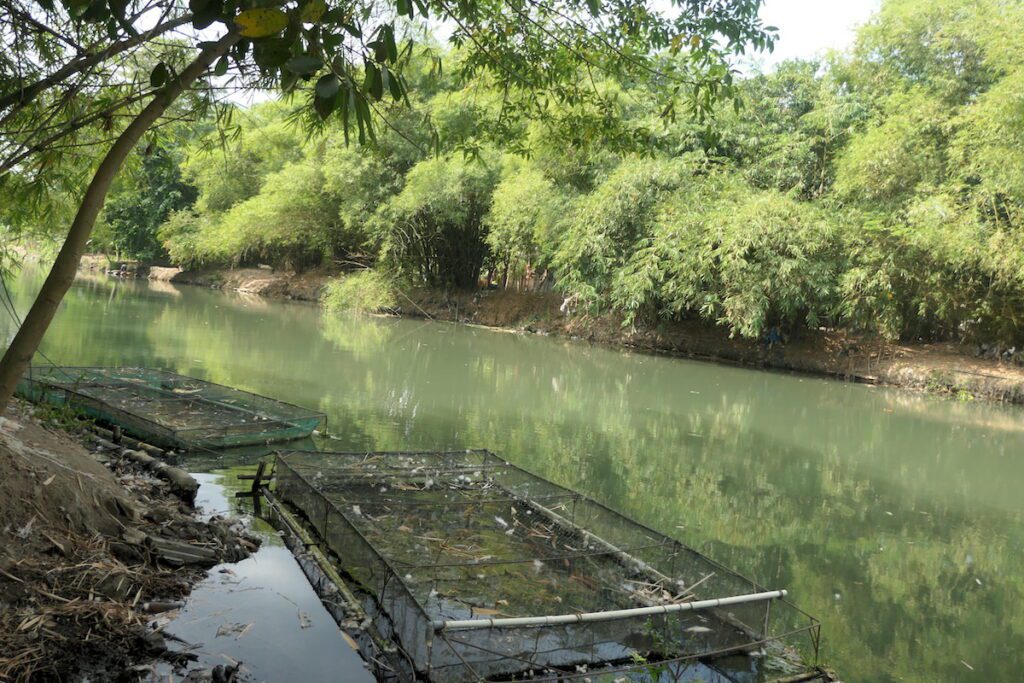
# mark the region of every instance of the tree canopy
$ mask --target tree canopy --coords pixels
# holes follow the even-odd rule
[[[503,90],[487,75],[471,78],[433,71],[426,56],[411,59],[409,69],[430,84],[410,96],[368,149],[357,151],[344,146],[338,121],[329,122],[311,139],[286,125],[289,108],[274,102],[235,114],[242,131],[224,153],[202,134],[180,140],[189,157],[183,171],[200,193],[197,204],[161,232],[168,251],[196,246],[180,264],[373,267],[401,286],[451,287],[487,282],[515,288],[557,289],[583,310],[621,315],[626,324],[657,324],[660,320],[705,319],[743,337],[758,337],[774,326],[790,333],[821,327],[840,327],[906,339],[951,339],[1010,345],[1024,341],[1017,312],[1024,303],[1024,253],[1020,239],[1024,188],[1022,170],[1021,56],[1003,45],[1007,24],[1024,27],[1024,13],[999,2],[914,3],[889,0],[861,31],[852,50],[821,61],[793,61],[734,83],[745,106],[715,105],[713,127],[689,117],[662,118],[648,80],[594,79],[596,91],[613,103],[620,127],[646,134],[641,150],[601,137],[576,136],[540,122],[524,123],[496,138],[488,130],[502,104]],[[283,181],[271,172],[288,158],[322,169],[323,180],[310,173],[303,192],[317,199],[318,218],[296,211],[294,221],[267,218],[259,241],[235,235],[231,210],[209,205],[216,197],[235,207],[261,203],[267,217],[288,216],[291,199],[270,187]],[[301,240],[305,254],[285,260],[275,255],[301,223],[319,236]],[[591,118],[596,110],[588,103],[560,103],[558,118]],[[264,188],[251,195],[257,182],[221,195],[227,185],[259,176]],[[171,229],[187,217],[193,230],[181,239]],[[446,58],[456,64],[463,58],[457,49]],[[254,253],[255,244],[282,244]]]
[[[335,290],[347,301],[390,301],[387,291],[410,286],[473,287],[479,284],[558,291],[581,310],[619,315],[627,326],[698,318],[753,339],[775,326],[786,332],[839,327],[903,339],[956,339],[1008,346],[1024,342],[1018,313],[1024,303],[1023,176],[1022,55],[1011,40],[1024,26],[1024,8],[997,0],[885,1],[849,51],[820,60],[786,62],[771,71],[738,78],[728,64],[745,47],[770,47],[772,36],[748,3],[682,4],[671,20],[627,4],[542,5],[525,3],[415,5],[352,13],[338,26],[302,21],[303,5],[275,5],[292,22],[270,37],[239,38],[133,157],[101,222],[97,245],[123,257],[162,258],[186,267],[255,265],[376,271]],[[35,193],[34,177],[53,189],[44,205],[56,217],[75,184],[74,164],[18,164],[0,180]],[[196,45],[193,28],[160,43],[168,53],[125,49],[141,87],[153,89],[153,73]],[[223,88],[283,87],[283,97],[253,107],[218,101]],[[8,225],[39,223],[40,210],[15,202],[2,219]],[[335,47],[353,59],[339,66],[319,46],[331,30],[344,39]],[[274,66],[256,53],[293,38],[286,61]],[[451,36],[446,45],[425,32],[424,16],[441,17]],[[12,118],[46,115],[46,99],[10,108]],[[88,145],[103,132],[99,125],[77,129],[65,139]],[[137,198],[167,186],[177,199],[150,206]],[[333,93],[335,108],[325,109],[324,93]],[[320,84],[335,75],[339,90]],[[369,296],[355,296],[362,281]]]
[[[728,58],[749,48],[769,48],[774,38],[757,17],[758,0],[732,0],[720,3],[680,1],[669,17],[636,0],[516,0],[510,3],[469,0],[359,0],[330,4],[322,0],[276,1],[226,0],[4,0],[0,5],[0,34],[6,45],[0,64],[0,187],[11,200],[2,222],[27,227],[51,217],[66,216],[75,206],[69,196],[89,178],[97,147],[115,138],[134,114],[181,72],[195,49],[210,49],[221,34],[233,36],[211,67],[146,135],[148,148],[159,144],[164,128],[218,111],[223,124],[231,112],[224,101],[245,91],[279,90],[297,105],[293,114],[315,130],[335,118],[342,135],[369,142],[389,123],[387,109],[417,93],[429,92],[432,76],[450,69],[458,82],[487,82],[500,92],[486,108],[490,117],[476,132],[491,140],[507,139],[529,121],[540,121],[576,135],[628,143],[641,133],[613,115],[615,95],[597,87],[597,81],[645,79],[668,116],[678,108],[699,117],[707,115],[718,98],[732,96],[734,87]],[[453,51],[441,49],[426,31],[437,24],[446,28]],[[433,130],[435,141],[444,131]]]
[[[490,120],[479,130],[487,140],[504,140],[532,120],[541,120],[584,139],[598,138],[627,145],[646,139],[643,129],[623,127],[612,96],[597,86],[597,79],[646,79],[665,117],[673,117],[678,106],[699,119],[735,90],[728,58],[749,48],[770,48],[774,36],[758,19],[759,0],[681,0],[668,15],[635,0],[348,0],[330,5],[322,0],[131,0],[1,0],[0,36],[8,47],[0,61],[0,187],[11,205],[0,218],[9,230],[73,215],[66,237],[38,297],[0,363],[0,408],[7,403],[70,285],[113,181],[137,144],[146,137],[150,151],[158,142],[154,129],[219,109],[223,123],[231,109],[217,106],[225,96],[247,89],[275,89],[300,106],[291,115],[312,132],[337,118],[344,141],[355,135],[361,144],[376,142],[378,127],[390,125],[383,107],[409,103],[408,63],[424,57],[420,39],[432,19],[447,26],[458,79],[485,82],[501,94],[486,107]],[[300,258],[311,233],[300,226],[280,246],[290,259]],[[318,178],[316,169],[283,168],[281,180],[301,186]],[[235,218],[245,223],[275,219],[250,203],[236,210]],[[315,216],[318,202],[304,199],[290,209]],[[259,251],[267,251],[265,235],[246,235]],[[440,73],[445,59],[425,54]],[[110,144],[97,166],[95,149]],[[441,135],[431,127],[430,136],[438,148]]]

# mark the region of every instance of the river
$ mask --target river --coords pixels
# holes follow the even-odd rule
[[[1024,675],[1024,413],[1020,408],[948,400],[900,391],[620,351],[567,341],[419,320],[325,316],[313,305],[271,301],[191,287],[92,278],[79,280],[69,293],[42,347],[56,363],[159,366],[325,411],[330,431],[349,449],[485,448],[587,494],[681,540],[772,588],[787,588],[793,601],[823,621],[822,663],[835,668],[845,681],[1012,681]],[[26,311],[41,276],[28,269],[12,286],[18,311]],[[14,325],[7,315],[0,322],[0,338],[9,340]],[[325,665],[335,653],[324,647]]]

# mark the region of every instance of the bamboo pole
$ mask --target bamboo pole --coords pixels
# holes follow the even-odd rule
[[[491,628],[559,625],[606,621],[705,609],[772,600],[784,598],[787,594],[786,589],[766,592],[740,595],[682,603],[597,612],[527,617],[523,617],[438,621],[433,621],[433,627],[437,631],[465,630]]]

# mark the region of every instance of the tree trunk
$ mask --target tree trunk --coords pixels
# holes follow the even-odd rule
[[[128,126],[113,144],[97,169],[85,193],[67,236],[36,299],[0,363],[0,414],[4,411],[22,375],[30,363],[64,296],[72,284],[96,219],[103,206],[109,188],[128,155],[143,135],[178,97],[239,39],[237,32],[231,31],[211,46],[203,50],[198,57],[164,88]]]

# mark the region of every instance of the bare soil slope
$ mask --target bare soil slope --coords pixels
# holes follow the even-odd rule
[[[170,566],[159,552],[160,544],[173,543],[202,550],[208,556],[204,566],[243,558],[253,546],[247,539],[240,539],[227,521],[216,518],[209,523],[198,521],[184,503],[172,496],[168,485],[133,469],[131,464],[90,452],[63,431],[30,415],[26,406],[17,402],[0,419],[0,681],[72,680],[82,676],[98,680],[133,680],[132,667],[162,656],[183,664],[181,656],[168,652],[162,634],[147,627],[154,613],[175,608],[205,571],[203,562],[192,566]],[[107,458],[114,471],[98,461]]]

